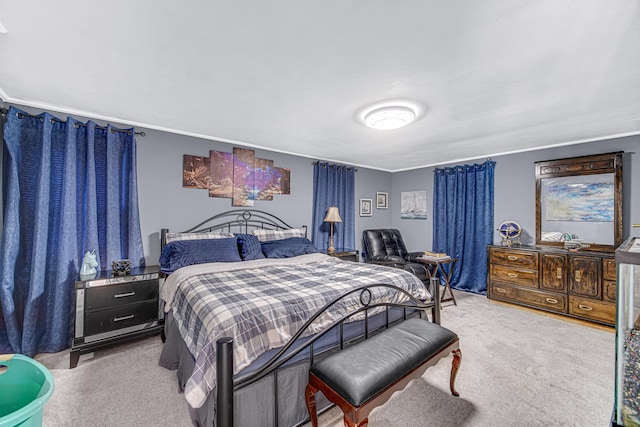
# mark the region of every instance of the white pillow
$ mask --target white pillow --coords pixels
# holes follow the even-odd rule
[[[166,244],[172,241],[183,240],[213,239],[227,238],[234,237],[233,233],[221,232],[204,232],[200,233],[166,233]]]
[[[277,240],[294,237],[306,237],[305,229],[300,228],[300,229],[273,230],[263,229],[257,229],[252,231],[253,235],[255,235],[261,242]]]

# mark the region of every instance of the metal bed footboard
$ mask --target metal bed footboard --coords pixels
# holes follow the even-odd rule
[[[233,380],[233,339],[229,337],[220,338],[216,344],[216,372],[217,376],[216,427],[233,427],[233,400],[234,392],[256,382],[269,375],[273,375],[274,415],[273,426],[279,426],[278,411],[278,396],[277,381],[278,369],[286,363],[304,351],[309,350],[309,363],[312,364],[314,357],[326,352],[341,349],[353,342],[368,338],[370,333],[385,329],[390,326],[389,312],[390,308],[399,308],[403,310],[402,320],[406,320],[408,311],[417,312],[422,319],[422,313],[430,310],[434,321],[439,324],[439,287],[437,278],[431,278],[432,297],[431,301],[423,301],[416,298],[407,291],[392,285],[384,284],[375,284],[359,287],[331,301],[309,319],[284,347],[283,347],[259,369],[250,375]],[[297,347],[299,338],[303,337],[311,325],[321,316],[337,304],[358,293],[359,307],[335,321],[314,336],[306,343]],[[364,313],[364,334],[349,341],[345,342],[343,332],[344,322],[360,313]],[[383,302],[377,303],[372,303],[372,291],[376,288],[388,288],[405,295],[409,299],[404,303]],[[340,343],[314,353],[314,343],[336,327],[339,328]],[[386,318],[384,326],[373,331],[369,331],[369,311],[383,306]],[[309,417],[299,424],[309,421]],[[294,351],[288,351],[293,347]]]

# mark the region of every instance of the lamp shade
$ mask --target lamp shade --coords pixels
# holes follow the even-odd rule
[[[338,207],[334,206],[332,206],[328,208],[327,213],[324,219],[324,222],[342,222],[339,212]]]

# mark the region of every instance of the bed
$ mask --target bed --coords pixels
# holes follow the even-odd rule
[[[427,312],[437,321],[439,308],[437,295],[432,298],[425,283],[404,270],[375,265],[345,261],[320,253],[306,238],[306,228],[293,228],[275,216],[258,210],[238,209],[217,215],[183,233],[161,232],[162,242],[161,268],[167,276],[160,289],[165,312],[164,345],[159,365],[177,370],[179,388],[189,404],[191,419],[195,425],[240,426],[296,426],[308,421],[304,394],[310,361],[363,339],[392,324],[413,316],[427,317]],[[330,404],[319,395],[317,407],[326,410]]]

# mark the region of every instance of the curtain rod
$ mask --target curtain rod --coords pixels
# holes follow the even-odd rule
[[[24,117],[37,118],[44,120],[40,115],[33,115],[25,113],[19,112],[18,111],[17,115],[20,119]],[[122,132],[126,133],[131,134],[131,130],[125,129],[119,129],[112,127],[112,132]],[[65,122],[55,117],[50,120],[52,124],[55,122],[61,123],[65,123]],[[8,110],[3,108],[1,108],[0,112],[3,116],[7,116]],[[146,133],[143,131],[138,131],[133,134],[145,137]],[[76,123],[73,125],[77,128],[82,127],[86,127],[86,124]],[[96,125],[97,130],[98,129],[104,130],[108,128],[106,127],[100,126]]]
[[[441,168],[441,165],[435,165],[434,168],[435,169]],[[487,161],[491,162],[492,161],[491,157],[487,157],[486,160]],[[457,166],[452,166],[455,167]]]
[[[323,163],[326,168],[326,165],[333,166],[343,166],[347,168],[348,169],[353,169],[356,173],[358,170],[358,169],[352,166],[346,165],[336,164],[332,164],[328,162],[314,161],[313,160],[312,165],[315,165]]]

